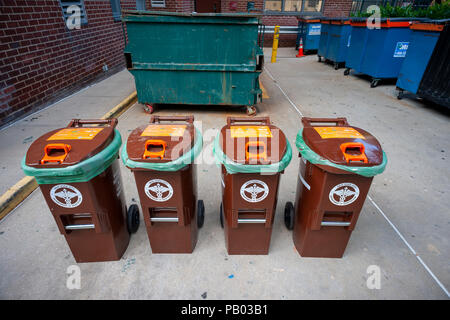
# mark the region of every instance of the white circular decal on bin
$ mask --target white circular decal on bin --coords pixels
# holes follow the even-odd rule
[[[252,203],[259,202],[265,199],[267,196],[269,192],[269,188],[265,182],[258,180],[249,180],[241,186],[240,191],[241,197],[245,200]]]
[[[58,205],[65,208],[74,208],[81,204],[82,200],[82,195],[80,191],[74,187],[70,185],[64,184],[60,184],[53,187],[50,191],[50,196],[53,201]]]
[[[342,183],[337,185],[330,191],[329,196],[330,201],[334,204],[338,206],[345,206],[355,202],[359,195],[359,190],[358,186],[352,183]]]
[[[173,189],[171,185],[167,181],[160,179],[154,179],[147,182],[144,188],[146,195],[151,199],[158,202],[163,202],[168,200],[172,197],[173,193]]]

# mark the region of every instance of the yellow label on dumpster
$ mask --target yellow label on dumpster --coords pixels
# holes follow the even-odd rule
[[[271,129],[267,126],[231,126],[230,128],[231,136],[232,138],[236,138],[255,137],[255,138],[264,137],[268,138],[272,137]]]
[[[350,127],[314,127],[314,128],[318,133],[320,135],[322,139],[335,138],[352,138],[365,139],[365,137],[355,129]]]
[[[65,128],[67,129],[62,129],[57,132],[48,138],[47,141],[54,140],[92,140],[99,132],[103,130],[103,128]]]
[[[179,137],[183,136],[186,129],[186,125],[150,125],[146,127],[146,129],[142,132],[141,136],[172,136]]]

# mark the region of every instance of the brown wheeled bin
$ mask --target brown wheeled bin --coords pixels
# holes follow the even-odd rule
[[[58,226],[60,233],[64,235],[74,257],[77,262],[93,262],[119,260],[128,246],[130,233],[136,232],[139,225],[139,211],[137,205],[131,205],[127,213],[118,161],[118,155],[121,143],[120,133],[115,129],[118,119],[106,120],[82,120],[76,119],[71,121],[66,128],[57,129],[45,134],[32,143],[22,163],[22,168],[27,175],[35,176],[40,188]]]
[[[203,225],[204,217],[204,205],[202,200],[197,200],[197,188],[195,158],[202,149],[202,136],[193,123],[193,116],[182,117],[176,116],[152,116],[149,124],[138,127],[129,136],[126,147],[122,148],[122,159],[124,163],[134,174],[144,219],[151,247],[153,253],[192,253],[197,242],[198,230]]]
[[[225,232],[226,245],[229,254],[268,254],[276,206],[280,175],[289,163],[292,155],[290,146],[283,132],[271,123],[269,117],[247,118],[237,118],[229,117],[226,125],[221,130],[215,141],[214,153],[221,166],[222,190],[222,202],[220,208],[220,220]]]
[[[297,136],[296,144],[301,158],[295,205],[295,210],[292,203],[288,202],[285,207],[285,223],[288,229],[293,229],[293,238],[296,249],[302,257],[319,257],[338,258],[342,257],[367,195],[374,175],[381,173],[384,169],[387,161],[386,156],[376,138],[366,131],[348,124],[346,118],[304,118],[301,119],[304,127]]]

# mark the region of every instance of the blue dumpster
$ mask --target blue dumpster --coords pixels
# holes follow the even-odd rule
[[[335,18],[331,19],[331,23],[329,29],[329,40],[327,54],[325,58],[330,61],[334,63],[335,70],[337,70],[341,64],[345,63],[349,41],[350,31],[351,33],[351,27],[350,22],[348,18]]]
[[[296,46],[296,51],[299,47],[300,41],[301,38],[303,41],[303,48],[305,52],[310,51],[318,50],[321,30],[320,18],[314,17],[315,18],[307,17],[298,17],[298,27],[299,29],[297,37]]]
[[[322,57],[326,58],[327,54],[330,36],[329,31],[331,20],[330,18],[323,18],[319,21],[321,21],[321,32],[319,40],[318,54],[319,62],[320,62]]]
[[[404,91],[408,91],[414,94],[417,94],[418,89],[437,42],[445,25],[450,22],[450,18],[445,20],[432,20],[425,22],[417,22],[412,24],[410,28],[412,31],[409,47],[401,68],[396,85],[399,90],[398,96],[399,100],[403,97]]]
[[[406,55],[410,41],[411,31],[409,27],[411,23],[411,18],[382,18],[379,29],[368,29],[366,23],[366,18],[351,18],[351,37],[346,60],[346,69],[344,73],[347,76],[352,68],[358,73],[362,73],[372,77],[371,87],[376,87],[381,79],[397,78],[403,61]]]

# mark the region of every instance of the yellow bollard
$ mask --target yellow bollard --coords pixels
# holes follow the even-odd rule
[[[271,63],[275,63],[276,61],[277,51],[278,47],[279,35],[279,26],[275,26],[274,29],[273,43],[272,52]]]

